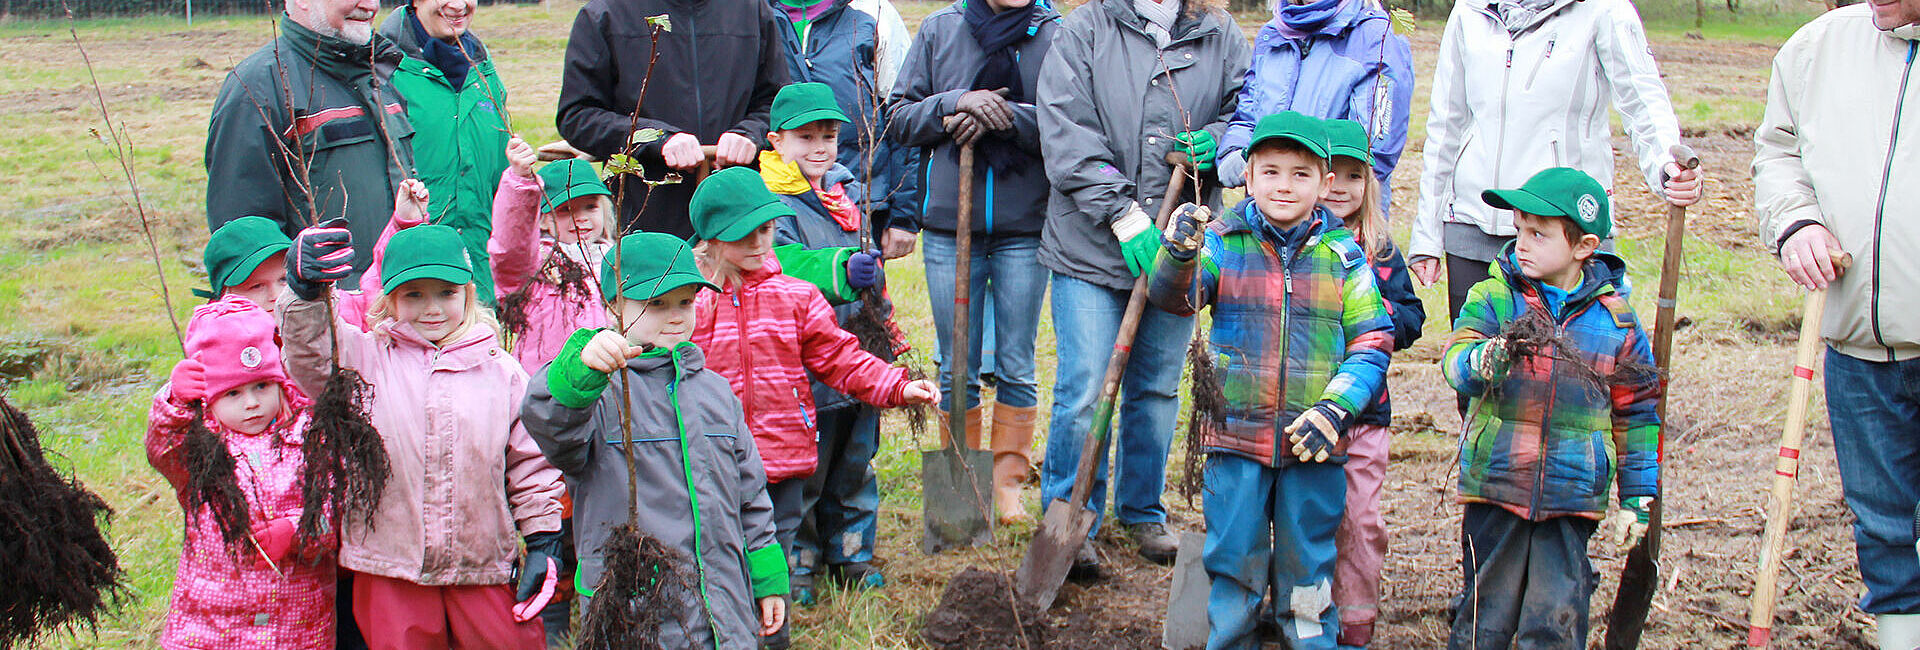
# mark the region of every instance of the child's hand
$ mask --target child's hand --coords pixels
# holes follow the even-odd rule
[[[1211,221],[1211,213],[1208,207],[1187,203],[1180,206],[1176,211],[1172,222],[1165,233],[1166,240],[1165,244],[1171,249],[1188,257],[1202,245],[1206,225]]]
[[[510,165],[510,170],[523,178],[534,178],[535,174],[533,166],[537,160],[537,153],[530,145],[516,135],[511,137],[506,149],[505,153]]]
[[[1654,498],[1642,496],[1620,499],[1620,509],[1610,518],[1614,529],[1613,540],[1618,550],[1627,551],[1637,544],[1647,531],[1650,525],[1651,515],[1650,511],[1653,506]]]
[[[880,269],[878,264],[882,253],[878,250],[856,252],[848,259],[846,266],[848,286],[856,290],[862,290],[873,286],[878,282]]]
[[[939,388],[930,380],[916,380],[910,382],[903,388],[902,393],[903,400],[909,404],[923,404],[936,402],[940,396]]]
[[[392,218],[396,232],[426,222],[429,212],[429,192],[424,183],[416,179],[406,179],[401,184],[396,193]]]
[[[352,274],[354,253],[351,234],[345,218],[337,218],[309,227],[296,234],[292,247],[286,257],[288,287],[301,299],[309,301],[317,300],[330,284]]]
[[[1469,358],[1469,363],[1472,369],[1481,380],[1489,382],[1498,381],[1506,375],[1509,363],[1507,347],[1508,343],[1504,336],[1496,336],[1488,340],[1472,352]]]
[[[195,359],[184,359],[175,365],[170,375],[168,400],[173,404],[183,405],[205,398],[208,390],[205,365]]]
[[[283,517],[252,526],[251,533],[254,541],[258,546],[254,554],[256,558],[264,555],[266,561],[275,566],[283,565],[290,556],[294,546],[297,517]]]
[[[1338,440],[1348,414],[1343,409],[1327,400],[1322,400],[1296,418],[1284,431],[1293,445],[1291,452],[1303,462],[1325,462]]]
[[[759,599],[761,629],[760,636],[764,637],[771,636],[779,631],[786,623],[786,607],[785,596],[775,595]]]
[[[603,330],[596,334],[581,351],[580,358],[583,364],[598,372],[612,373],[625,366],[626,360],[639,356],[645,348],[629,345],[624,336],[612,330]]]

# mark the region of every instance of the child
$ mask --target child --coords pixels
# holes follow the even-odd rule
[[[1377,614],[1380,577],[1388,539],[1380,514],[1379,499],[1389,455],[1391,404],[1384,384],[1378,398],[1355,418],[1348,433],[1346,510],[1336,540],[1337,555],[1332,596],[1342,618],[1338,640],[1341,646],[1364,647],[1370,643]],[[1342,221],[1368,257],[1393,327],[1393,352],[1405,349],[1420,337],[1425,317],[1424,307],[1413,289],[1403,258],[1389,235],[1382,215],[1383,189],[1373,168],[1367,128],[1352,120],[1332,119],[1326,121],[1334,177],[1321,205]]]
[[[214,302],[227,295],[243,296],[271,315],[281,287],[285,284],[285,253],[292,243],[275,222],[264,217],[248,216],[228,222],[212,233],[204,252],[204,261],[211,287],[211,291],[195,289],[194,294]]]
[[[845,258],[847,282],[841,288],[830,282],[821,288],[839,295],[829,295],[837,322],[844,327],[863,307],[856,291],[882,284],[878,251],[860,251],[862,219],[860,212],[866,188],[845,165],[836,162],[837,134],[848,120],[836,104],[833,90],[823,83],[790,84],[777,95],[770,114],[774,131],[767,136],[774,150],[761,153],[760,165],[763,182],[794,214],[776,219],[775,245],[797,245]],[[802,607],[814,604],[813,575],[824,561],[827,572],[847,586],[864,589],[884,586],[884,577],[872,563],[877,525],[878,483],[870,465],[879,443],[879,411],[815,380],[812,391],[817,413],[817,455],[823,463],[808,480],[802,502],[802,518],[791,559],[793,600]],[[882,312],[891,314],[891,306],[882,299]]]
[[[204,423],[224,443],[218,452],[234,457],[236,490],[244,497],[250,533],[246,540],[228,545],[208,505],[188,511],[173,593],[161,641],[164,648],[332,647],[335,641],[335,536],[310,539],[294,533],[302,513],[302,433],[308,424],[307,401],[291,388],[280,364],[273,317],[245,297],[230,295],[195,309],[186,333],[187,358],[175,365],[170,382],[153,400],[146,442],[148,460],[179,493],[183,509],[190,508],[187,487],[189,467],[203,459],[189,458],[188,430],[194,402],[204,405]]]
[[[837,326],[827,302],[812,284],[783,274],[771,248],[778,219],[794,215],[750,168],[730,168],[716,172],[699,185],[690,204],[692,223],[700,243],[696,251],[704,276],[721,291],[697,297],[697,320],[691,339],[707,353],[709,368],[728,379],[742,403],[765,466],[781,547],[791,549],[803,514],[804,479],[817,469],[817,430],[809,374],[832,388],[879,408],[930,402],[940,394],[931,382],[908,380],[906,369],[891,366],[859,348],[857,339]],[[783,627],[769,644],[782,648],[787,630]]]
[[[1326,135],[1319,119],[1288,111],[1260,119],[1249,145],[1248,198],[1216,223],[1204,224],[1205,208],[1184,205],[1150,277],[1150,299],[1161,308],[1182,316],[1213,306],[1212,350],[1221,360],[1222,390],[1227,402],[1224,422],[1201,429],[1208,456],[1203,497],[1207,536],[1203,560],[1211,580],[1209,648],[1257,648],[1255,613],[1270,588],[1275,594],[1273,614],[1290,648],[1333,648],[1339,620],[1331,600],[1336,530],[1342,520],[1346,482],[1342,473],[1353,415],[1371,405],[1382,390],[1391,343],[1392,327],[1363,248],[1330,212],[1317,206],[1331,182]]]
[[[509,314],[507,329],[513,336],[512,352],[524,368],[535,375],[554,358],[574,331],[601,328],[608,322],[593,270],[613,247],[607,224],[611,214],[610,193],[588,162],[578,159],[555,161],[534,172],[535,151],[523,141],[514,137],[506,150],[510,168],[502,174],[493,205],[492,235],[487,248],[504,315]]]
[[[522,413],[532,436],[575,485],[577,547],[584,553],[576,579],[577,592],[590,598],[604,568],[603,547],[613,527],[627,521],[629,500],[638,507],[641,531],[679,550],[697,565],[686,569],[703,601],[688,604],[665,620],[679,629],[662,629],[658,637],[671,648],[753,648],[756,638],[779,629],[784,622],[787,567],[775,533],[762,462],[727,379],[705,368],[705,354],[688,340],[695,327],[695,296],[702,289],[717,289],[700,275],[685,241],[662,233],[634,233],[623,238],[617,275],[610,254],[600,269],[601,295],[614,297],[605,314],[627,329],[581,329],[568,339],[560,356],[533,378]],[[609,390],[611,373],[626,367],[626,402],[631,408],[631,432],[620,430],[622,398]],[[622,447],[633,436],[636,485],[628,495],[630,477]]]
[[[539,620],[517,621],[510,610],[537,590],[559,545],[561,478],[518,422],[527,378],[518,363],[500,349],[493,317],[477,302],[468,255],[457,232],[447,226],[421,225],[394,234],[384,250],[379,280],[384,289],[367,313],[368,332],[328,317],[331,282],[345,275],[345,266],[326,267],[351,245],[344,231],[324,224],[301,231],[293,248],[297,261],[279,312],[292,376],[308,391],[318,393],[334,366],[357,370],[373,388],[367,408],[384,441],[392,472],[370,523],[344,520],[339,566],[354,571],[354,616],[373,648],[484,647],[545,648]],[[522,535],[527,549],[517,595],[511,582]]]
[[[1595,586],[1586,547],[1607,507],[1608,487],[1616,478],[1622,515],[1614,538],[1624,551],[1645,531],[1659,487],[1657,404],[1662,392],[1645,333],[1628,303],[1625,262],[1597,248],[1612,229],[1604,186],[1580,170],[1562,167],[1540,171],[1516,190],[1487,190],[1481,199],[1495,210],[1512,210],[1519,237],[1505,246],[1489,279],[1475,285],[1462,309],[1441,366],[1450,385],[1471,399],[1460,451],[1459,498],[1465,505],[1462,536],[1465,588],[1449,641],[1449,648],[1586,647],[1589,597]],[[1509,338],[1510,326],[1524,318],[1536,318],[1555,335],[1551,340]]]

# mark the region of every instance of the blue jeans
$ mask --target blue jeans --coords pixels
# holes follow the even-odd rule
[[[1920,359],[1894,362],[1872,362],[1844,355],[1829,348],[1826,355],[1825,382],[1829,413],[1844,496],[1856,518],[1853,527],[1859,565],[1867,591],[1859,606],[1871,614],[1920,614],[1920,558],[1916,557],[1914,526],[1915,504],[1920,501]]]
[[[997,402],[1011,407],[1034,407],[1038,402],[1033,346],[1051,272],[1037,261],[1040,237],[976,235],[972,238],[969,287],[970,348],[967,407],[980,404],[981,343],[987,293],[992,292]],[[927,231],[922,236],[928,293],[942,360],[951,359],[952,327],[957,248],[954,236]],[[949,402],[951,364],[942,363],[939,380],[942,393],[941,409],[956,411]]]
[[[856,562],[871,562],[875,549],[879,496],[876,476],[871,462],[879,444],[879,410],[864,404],[851,405],[819,411],[818,468],[807,480],[803,495],[803,517],[790,555],[791,571],[795,574],[810,574],[825,565],[843,565]]]
[[[1288,647],[1298,650],[1334,649],[1341,625],[1331,596],[1336,556],[1335,535],[1344,514],[1346,481],[1343,465],[1334,463],[1303,463],[1275,468],[1233,454],[1210,454],[1205,467],[1204,512],[1208,531],[1202,559],[1210,579],[1208,650],[1259,649],[1256,615],[1269,591],[1275,594],[1271,611]]]
[[[1116,514],[1122,524],[1164,523],[1166,515],[1161,499],[1169,450],[1179,405],[1177,394],[1186,351],[1193,329],[1193,321],[1148,306],[1144,312],[1122,380],[1117,404],[1118,426],[1108,438],[1117,440]],[[1041,476],[1042,506],[1070,496],[1083,443],[1092,426],[1107,367],[1130,291],[1112,289],[1063,275],[1056,276],[1050,301],[1058,352],[1054,400]],[[1108,470],[1108,447],[1102,440],[1088,508],[1097,513],[1104,512]],[[1014,310],[1008,306],[995,315],[1003,318]],[[1100,527],[1098,519],[1089,535]]]
[[[1526,520],[1496,505],[1469,502],[1465,507],[1462,525],[1464,592],[1455,613],[1448,644],[1449,650],[1470,650],[1476,648],[1537,648],[1551,650],[1582,650],[1587,647],[1590,599],[1598,580],[1587,555],[1587,543],[1600,522],[1577,516],[1553,517],[1539,522]]]

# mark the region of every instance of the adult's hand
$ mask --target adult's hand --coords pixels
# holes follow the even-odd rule
[[[966,146],[973,143],[985,130],[981,122],[970,113],[961,112],[943,118],[943,124],[956,146]]]
[[[918,235],[912,232],[896,228],[888,228],[882,236],[883,258],[889,260],[904,257],[910,254],[914,251]]]
[[[1816,223],[1799,229],[1783,243],[1780,249],[1780,265],[1795,283],[1809,290],[1823,290],[1839,276],[1829,250],[1841,250],[1840,242],[1823,226]]]
[[[1442,273],[1441,261],[1437,257],[1425,256],[1417,256],[1408,264],[1413,274],[1422,286],[1431,286],[1441,279]]]
[[[716,143],[715,156],[715,164],[716,168],[747,165],[753,162],[758,152],[758,146],[751,140],[734,132],[728,132],[721,135]]]
[[[1703,194],[1703,175],[1699,168],[1685,169],[1670,161],[1663,170],[1666,177],[1664,187],[1667,203],[1677,207],[1683,207],[1691,205],[1699,201]]]
[[[1009,129],[1013,123],[1013,115],[1005,96],[1006,88],[995,90],[974,90],[961,94],[955,105],[956,114],[963,113],[972,115],[987,129],[997,131]]]
[[[667,165],[671,168],[679,170],[691,170],[697,168],[704,160],[704,155],[701,150],[701,144],[697,136],[683,132],[671,136],[662,147],[662,155]]]

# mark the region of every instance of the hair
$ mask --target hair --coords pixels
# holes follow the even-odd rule
[[[716,239],[702,239],[695,242],[691,248],[698,267],[714,284],[724,287],[733,284],[738,284],[741,276],[741,269],[735,268],[717,255],[710,254],[710,250]]]
[[[1343,218],[1346,228],[1352,232],[1355,239],[1366,252],[1369,259],[1379,260],[1386,251],[1390,236],[1383,214],[1383,198],[1379,180],[1368,167],[1365,174],[1366,181],[1358,207],[1353,214]]]
[[[1247,158],[1250,166],[1254,156],[1264,152],[1281,153],[1298,153],[1311,160],[1315,160],[1319,170],[1323,174],[1330,171],[1331,167],[1330,161],[1310,150],[1303,144],[1290,138],[1280,137],[1274,137],[1263,141],[1247,151]]]
[[[600,232],[597,238],[592,241],[609,243],[613,242],[616,230],[613,221],[614,207],[610,195],[595,195],[600,214]],[[558,236],[552,227],[556,225],[553,211],[548,211],[540,214],[537,226],[545,233],[552,236]]]
[[[442,340],[453,341],[465,336],[476,324],[488,327],[498,336],[503,336],[503,331],[493,312],[478,301],[476,285],[471,281],[464,286],[465,296],[465,304],[462,322]],[[399,287],[386,287],[386,292],[373,301],[368,309],[366,321],[369,329],[382,322],[396,318],[392,304],[391,293]]]

